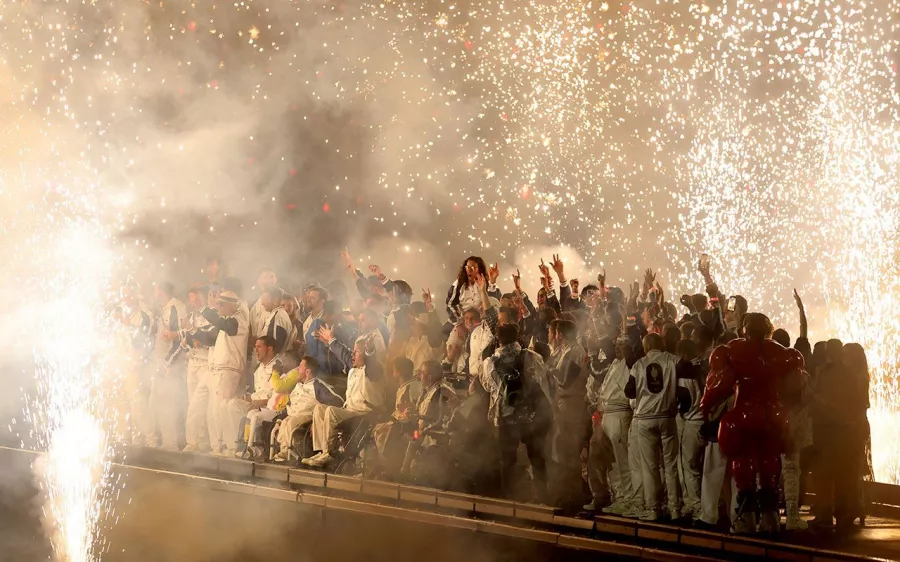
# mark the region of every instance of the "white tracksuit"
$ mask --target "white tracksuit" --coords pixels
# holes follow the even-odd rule
[[[682,416],[676,417],[679,445],[678,472],[683,494],[685,511],[699,515],[701,506],[701,478],[703,467],[705,442],[700,436],[700,429],[703,423],[703,415],[699,407],[705,382],[692,379],[680,379],[677,385],[687,389],[691,397],[691,409]]]
[[[269,312],[263,330],[262,335],[270,335],[275,337],[276,329],[284,330],[286,339],[283,347],[279,353],[284,354],[288,353],[293,348],[293,342],[291,335],[294,330],[292,321],[283,307],[279,306]]]
[[[163,308],[157,322],[157,333],[154,352],[157,367],[153,380],[150,401],[150,409],[153,421],[150,425],[157,427],[162,439],[162,445],[168,448],[179,448],[184,438],[184,415],[187,407],[186,384],[186,358],[177,335],[180,331],[182,320],[187,318],[186,306],[179,300],[172,297]],[[171,341],[166,341],[163,337],[166,331],[175,333],[176,337]],[[155,445],[155,431],[150,438]]]
[[[267,363],[260,363],[254,372],[253,381],[254,387],[250,396],[251,400],[266,400],[268,406],[251,410],[251,403],[236,397],[232,399],[232,409],[239,409],[246,412],[249,430],[247,442],[248,446],[255,444],[255,435],[262,423],[268,421],[272,421],[278,412],[273,408],[275,400],[273,400],[274,392],[271,381],[272,373],[278,359],[274,358]]]
[[[633,494],[631,472],[629,466],[629,434],[631,429],[633,412],[624,391],[629,379],[629,370],[624,360],[616,359],[606,370],[602,383],[598,388],[591,373],[588,382],[588,400],[602,416],[600,426],[594,428],[594,435],[591,440],[589,462],[589,482],[595,502],[604,500],[610,489],[616,502],[629,501]],[[608,474],[608,484],[604,483]]]
[[[246,353],[249,329],[249,325],[246,307],[241,306],[235,315],[225,320],[234,319],[238,322],[235,335],[229,335],[223,330],[219,331],[214,347],[210,350],[209,363],[210,375],[205,390],[199,384],[195,393],[206,392],[209,398],[207,417],[211,447],[216,451],[224,445],[229,449],[235,449],[237,442],[237,433],[240,422],[247,410],[241,408],[242,401],[233,400],[235,391],[246,366]]]
[[[185,433],[187,445],[202,449],[209,449],[209,436],[206,413],[208,406],[208,394],[204,394],[203,404],[196,404],[195,391],[199,385],[207,386],[209,377],[209,360],[210,348],[204,345],[189,348],[188,355],[187,386],[188,404]],[[190,333],[210,330],[212,327],[202,315],[202,310],[190,312],[189,321],[191,326]],[[199,411],[200,415],[195,414]]]
[[[375,364],[377,355],[371,356],[367,355],[366,360],[367,365],[363,367],[354,367],[349,371],[346,398],[343,407],[320,405],[314,406],[312,431],[313,437],[313,449],[327,453],[338,426],[341,422],[366,414],[374,408],[379,408],[383,405],[384,393],[381,382],[382,374],[378,371],[374,379],[366,371],[370,369],[379,370],[380,366]]]
[[[663,508],[662,485],[660,478],[659,463],[662,455],[669,513],[680,514],[681,503],[677,464],[678,454],[677,428],[675,418],[677,412],[676,389],[677,385],[676,368],[678,357],[665,351],[651,350],[647,355],[636,362],[630,371],[636,386],[636,404],[634,419],[638,427],[638,434],[640,445],[645,509],[659,511]]]
[[[330,404],[334,405],[344,403],[342,399],[332,386],[318,378],[313,378],[305,382],[298,382],[291,392],[286,412],[287,416],[281,423],[277,438],[282,449],[290,447],[292,434],[295,430],[303,425],[312,421],[313,413],[316,406],[320,404]]]

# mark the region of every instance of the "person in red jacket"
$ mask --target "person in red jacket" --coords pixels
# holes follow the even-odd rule
[[[732,533],[751,533],[756,531],[756,513],[758,508],[761,515],[759,532],[774,532],[778,530],[777,495],[781,469],[780,460],[788,445],[786,407],[798,399],[804,362],[801,354],[795,350],[785,348],[771,339],[773,327],[766,315],[751,313],[743,317],[744,338],[734,340],[715,349],[710,359],[710,370],[700,407],[706,415],[734,393],[735,407],[723,416],[718,435],[720,449],[730,462],[738,492],[738,506]],[[757,475],[759,479],[759,490],[757,494]]]

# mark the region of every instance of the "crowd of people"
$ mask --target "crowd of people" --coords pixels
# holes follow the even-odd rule
[[[868,442],[868,368],[863,347],[834,339],[810,345],[803,302],[795,291],[800,327],[795,341],[739,295],[728,296],[716,285],[705,256],[698,267],[706,292],[680,296],[681,311],[666,298],[653,270],[624,289],[607,284],[605,270],[590,285],[568,278],[560,256],[537,266],[541,287],[533,302],[523,289],[519,270],[503,288],[499,268],[474,255],[464,260],[439,312],[430,289],[416,294],[405,280],[388,278],[376,264],[360,271],[346,250],[341,255],[347,279],[283,290],[273,270],[259,272],[256,295],[245,295],[239,278],[224,275],[218,259],[207,260],[206,279],[189,285],[185,303],[170,282],[154,285],[153,306],[147,306],[137,289],[125,290],[116,311],[131,377],[128,437],[135,445],[296,464],[329,471],[349,456],[364,461],[366,474],[554,505],[564,511],[606,513],[648,521],[667,520],[740,533],[777,532],[783,503],[787,530],[804,529],[801,489],[815,489],[812,524],[846,530],[866,520],[861,481],[872,474]],[[350,451],[343,436],[363,434],[360,450]],[[299,433],[309,438],[306,447],[297,447]]]

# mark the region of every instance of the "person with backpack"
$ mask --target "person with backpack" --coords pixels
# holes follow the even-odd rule
[[[545,451],[548,434],[552,426],[552,408],[550,383],[547,370],[539,354],[524,348],[518,343],[519,329],[517,324],[505,324],[497,328],[498,349],[485,360],[482,372],[482,384],[490,396],[489,416],[496,428],[500,454],[501,488],[504,498],[512,494],[513,474],[516,461],[516,454],[520,443],[525,445],[532,468],[536,499],[546,501],[547,487]]]

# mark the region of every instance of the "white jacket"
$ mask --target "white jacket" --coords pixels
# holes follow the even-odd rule
[[[420,369],[425,362],[435,359],[434,353],[427,336],[423,336],[419,338],[412,336],[408,341],[406,352],[406,357],[414,364],[414,370]]]
[[[292,322],[289,316],[282,306],[278,306],[269,313],[262,332],[259,337],[262,337],[268,334],[273,324],[276,328],[280,328],[284,330],[287,338],[283,347],[280,353],[285,353],[291,351],[293,343],[293,339],[291,335],[295,330]]]
[[[486,321],[484,321],[474,328],[469,337],[469,353],[468,357],[469,373],[470,376],[480,378],[482,373],[484,364],[483,353],[493,339],[493,335],[488,326]]]
[[[251,396],[251,400],[267,400],[272,396],[273,392],[271,377],[277,359],[275,357],[267,363],[260,363],[254,372],[253,380],[254,386]]]
[[[616,359],[610,366],[600,388],[599,395],[599,406],[598,410],[604,412],[619,412],[624,411],[631,412],[631,407],[628,399],[625,395],[624,391],[629,379],[630,373],[625,360]]]
[[[237,322],[237,333],[232,337],[222,330],[219,331],[214,347],[210,350],[209,363],[211,371],[221,370],[234,371],[242,374],[246,366],[247,356],[247,348],[249,332],[249,320],[245,312],[247,307],[239,307],[238,312],[230,318],[235,318]]]
[[[265,310],[259,298],[249,309],[249,335],[257,339],[265,335],[266,322],[269,316],[269,312]]]
[[[172,297],[162,309],[160,315],[157,319],[157,323],[156,340],[154,350],[154,357],[158,360],[164,362],[170,362],[178,357],[182,350],[180,348],[180,338],[176,336],[172,341],[165,341],[164,336],[166,331],[173,332],[180,335],[182,319],[187,318],[187,310],[184,304],[179,300]]]
[[[303,383],[298,382],[290,394],[290,400],[287,407],[287,414],[290,416],[311,416],[314,408],[317,404],[323,404],[328,402],[332,405],[339,404],[343,401],[333,387],[318,378],[313,378],[308,381]]]
[[[636,403],[634,419],[644,419],[673,418],[677,413],[677,402],[676,393],[677,383],[676,368],[679,358],[672,354],[657,350],[653,350],[636,362],[631,369],[631,376],[635,378],[636,388]]]

